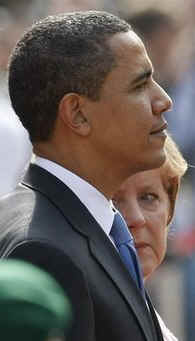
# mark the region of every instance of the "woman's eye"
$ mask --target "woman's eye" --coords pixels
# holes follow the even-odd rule
[[[157,194],[151,193],[146,193],[142,195],[140,199],[144,201],[151,202],[153,202],[159,200],[159,196]]]

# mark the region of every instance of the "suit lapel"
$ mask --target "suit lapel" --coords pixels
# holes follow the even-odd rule
[[[116,250],[94,218],[71,190],[58,179],[45,170],[35,165],[31,165],[24,179],[23,184],[40,192],[46,196],[58,208],[73,227],[75,229],[88,238],[91,252],[96,261],[101,264],[109,276],[118,288],[135,315],[146,337],[146,341],[156,340],[156,335],[147,306],[144,301],[137,288],[123,264]]]
[[[164,340],[161,328],[157,317],[156,313],[149,296],[147,292],[146,291],[146,295],[148,306],[149,306],[152,318],[156,331],[158,335],[158,338],[156,338],[160,341],[163,341]]]
[[[128,304],[135,315],[148,341],[154,340],[156,339],[156,335],[147,306],[142,297],[134,282],[131,278],[127,270],[119,257],[118,253],[109,241],[101,242],[97,240],[91,239],[90,242],[90,248],[93,255],[96,259],[103,267],[112,280],[118,288]]]

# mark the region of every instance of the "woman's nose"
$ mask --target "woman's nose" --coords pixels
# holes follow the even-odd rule
[[[128,212],[125,216],[126,221],[129,228],[134,229],[140,228],[144,227],[146,222],[145,219],[144,215],[141,210],[140,208],[135,209],[130,212]]]

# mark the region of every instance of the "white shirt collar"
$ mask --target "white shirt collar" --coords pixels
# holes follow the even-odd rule
[[[40,157],[36,157],[34,163],[39,166],[43,168],[58,178],[72,190],[86,207],[99,224],[104,231],[108,237],[111,229],[114,218],[114,212],[112,206],[112,201],[110,201],[100,192],[94,187],[83,179],[77,175],[66,169],[58,164],[46,159]]]

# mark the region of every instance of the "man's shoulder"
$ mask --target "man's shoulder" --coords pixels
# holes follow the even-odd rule
[[[22,182],[23,183],[18,184],[16,188],[8,193],[2,196],[0,196],[0,211],[1,213],[8,208],[12,210],[18,209],[21,207],[24,209],[36,204],[38,202],[36,201],[43,202],[48,202],[48,197],[42,192],[44,191],[39,190],[39,185],[38,183],[36,187],[28,185]]]
[[[23,231],[28,230],[30,226],[39,222],[48,221],[50,220],[50,216],[54,215],[57,210],[55,206],[43,194],[28,187],[24,185],[20,184],[15,190],[4,196],[0,198],[0,232],[8,230],[10,231]],[[60,214],[57,212],[58,216]],[[35,218],[38,217],[38,219]]]
[[[36,241],[47,240],[52,241],[55,237],[54,233],[56,224],[59,226],[67,224],[64,217],[58,209],[48,198],[38,191],[31,189],[24,185],[18,185],[15,190],[0,199],[0,246],[1,252],[11,246],[11,248],[24,242],[38,240]]]
[[[14,190],[5,195],[0,198],[0,209],[1,215],[0,220],[4,215],[7,217],[14,214],[30,211],[34,209],[37,200],[46,200],[39,193],[34,191],[33,189],[29,188],[25,185],[19,184]]]
[[[0,199],[0,206],[1,216],[4,214],[9,214],[9,212],[15,211],[20,209],[22,206],[24,210],[24,208],[27,207],[31,203],[35,202],[35,198],[36,196],[35,192],[31,189],[21,184],[19,184],[15,189],[7,194],[2,196]]]

